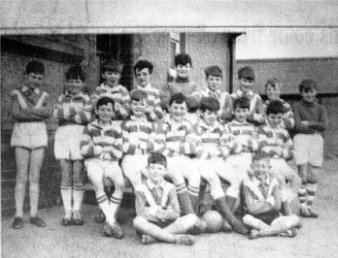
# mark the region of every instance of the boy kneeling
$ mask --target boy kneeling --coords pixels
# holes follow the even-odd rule
[[[181,235],[183,234],[193,227],[197,220],[197,216],[194,214],[189,214],[179,218],[180,210],[176,192],[174,185],[165,181],[163,177],[167,169],[167,161],[165,156],[159,153],[152,153],[148,159],[148,171],[149,175],[147,181],[140,186],[136,192],[136,207],[137,217],[134,219],[133,224],[137,231],[142,237],[142,244],[148,244],[160,241],[170,243],[185,245],[194,245],[194,237],[190,235]]]
[[[281,208],[281,199],[280,188],[277,180],[272,176],[269,156],[264,153],[260,152],[253,155],[252,168],[254,174],[244,181],[244,187],[243,185],[245,204],[247,213],[243,218],[243,223],[252,228],[249,237],[251,239],[276,235],[291,237],[297,236],[295,228],[299,227],[300,221],[297,215],[281,216],[279,212]]]

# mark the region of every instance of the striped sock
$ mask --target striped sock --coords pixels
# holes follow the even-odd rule
[[[304,184],[302,183],[298,191],[299,199],[301,207],[302,206],[306,206],[307,193],[306,188],[307,190],[307,184]]]
[[[72,187],[70,186],[62,185],[60,186],[61,194],[61,195],[65,211],[65,216],[70,219],[71,218],[72,204]]]
[[[99,196],[98,195],[96,199],[100,207],[104,214],[105,214],[107,223],[111,224],[115,222],[115,219],[113,214],[111,214],[111,210],[110,205],[108,198],[106,194],[103,194]]]
[[[115,219],[116,213],[117,211],[120,206],[121,202],[122,202],[122,198],[118,196],[114,196],[114,194],[112,194],[110,198],[110,211],[114,217]]]
[[[197,206],[199,194],[199,187],[194,187],[189,185],[188,187],[188,191],[193,209],[195,211],[197,210]]]
[[[182,217],[183,215],[192,214],[190,213],[194,214],[194,210],[192,206],[191,201],[189,197],[189,194],[186,187],[185,183],[183,183],[179,185],[175,185],[179,204]]]
[[[307,185],[307,205],[308,207],[312,207],[315,197],[317,189],[317,181],[316,183],[308,182]]]

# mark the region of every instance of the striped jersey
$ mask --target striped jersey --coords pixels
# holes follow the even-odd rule
[[[253,124],[246,122],[240,122],[235,119],[234,120],[228,123],[224,126],[225,130],[225,134],[223,138],[224,139],[226,144],[237,145],[235,154],[236,153],[251,152],[252,152],[257,150],[259,146],[258,147],[258,143],[257,132],[255,127]]]
[[[284,113],[281,126],[282,127],[288,130],[292,129],[295,125],[294,113],[293,113],[291,105],[285,101],[281,99],[279,99],[283,104],[284,109]],[[268,99],[264,104],[264,109],[265,111],[270,102]]]
[[[52,112],[52,104],[49,94],[43,91],[38,88],[33,89],[33,90],[26,86],[21,87],[23,88],[13,90],[11,93],[11,99],[12,103],[11,114],[12,118],[19,122],[27,122],[42,121],[49,118]]]
[[[271,158],[282,158],[288,160],[293,157],[293,143],[287,130],[279,126],[274,128],[267,123],[266,125],[263,125],[258,128],[258,136],[260,149],[264,152],[268,153]]]
[[[166,142],[166,147],[163,153],[165,156],[170,157],[185,155],[197,154],[199,150],[201,145],[200,141],[195,133],[194,129],[191,123],[187,120],[183,120],[182,122],[178,123],[173,120],[170,115],[165,117],[162,125],[160,125],[158,132],[160,137]]]
[[[123,139],[123,149],[124,153],[133,155],[138,154],[146,154],[152,152],[163,151],[165,147],[165,141],[157,135],[156,130],[157,130],[154,123],[148,121],[145,117],[141,118],[138,118],[132,115],[129,120],[123,121],[121,125],[122,129]]]
[[[237,91],[231,94],[232,99],[233,101],[238,98],[245,97],[247,97],[250,101],[250,107],[249,109],[250,113],[247,118],[247,121],[256,125],[260,125],[265,123],[264,106],[261,98],[258,94],[253,92],[252,90],[246,93],[240,90],[237,90]]]
[[[82,93],[82,92],[74,96],[68,93],[60,95],[58,99],[58,102],[53,112],[53,117],[58,119],[59,126],[70,124],[76,124],[85,125],[89,123],[92,119],[92,107],[90,97],[86,94]]]
[[[148,121],[153,122],[155,122],[163,118],[163,111],[161,107],[161,103],[160,94],[159,90],[153,87],[149,84],[145,87],[137,86],[136,89],[143,91],[147,93],[147,102],[148,106],[152,107],[152,109],[150,112],[146,112],[146,114]],[[132,94],[133,93],[129,94],[132,95]]]
[[[96,88],[94,93],[91,96],[92,101],[92,105],[96,108],[96,104],[99,98],[103,96],[106,96],[112,98],[115,102],[115,108],[118,104],[118,108],[115,111],[115,115],[114,120],[123,120],[127,119],[130,115],[131,114],[130,103],[131,101],[130,96],[128,91],[125,87],[121,85],[117,85],[116,87],[110,87],[104,83],[101,84],[101,85]]]
[[[96,158],[102,160],[116,161],[122,158],[123,153],[123,149],[122,132],[121,127],[112,123],[107,126],[103,126],[98,120],[94,120],[94,121],[87,125],[84,130],[82,139],[80,145],[81,153],[84,157],[89,158]]]

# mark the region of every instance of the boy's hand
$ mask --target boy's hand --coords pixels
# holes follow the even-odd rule
[[[270,203],[273,207],[275,204],[275,198],[273,196],[269,196],[266,200],[266,202]]]
[[[304,126],[308,127],[309,125],[309,121],[301,121],[301,124]]]
[[[94,156],[99,156],[102,152],[102,147],[100,146],[94,146]]]

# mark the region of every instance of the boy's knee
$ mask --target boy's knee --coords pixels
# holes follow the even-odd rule
[[[247,214],[242,218],[244,219],[242,219],[244,224],[248,225],[249,224],[253,217],[251,215]]]
[[[147,221],[143,218],[139,216],[137,216],[133,221],[133,226],[137,229],[141,228],[143,224],[144,225],[146,222]]]

